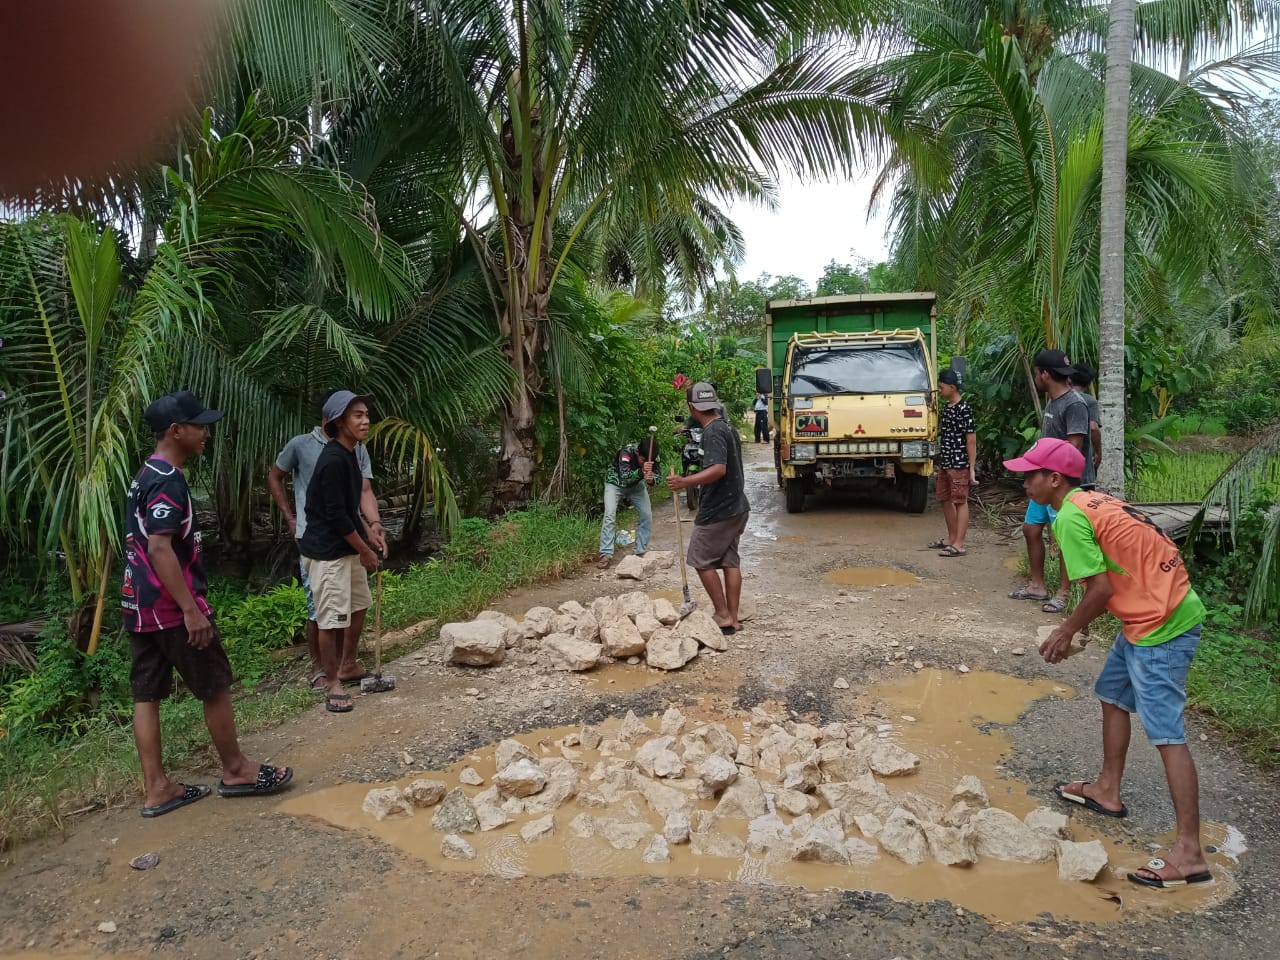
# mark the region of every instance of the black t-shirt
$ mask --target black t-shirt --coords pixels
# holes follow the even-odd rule
[[[153,568],[148,552],[151,538],[156,535],[169,535],[182,575],[200,610],[207,617],[212,613],[206,600],[207,582],[202,560],[201,540],[187,482],[182,470],[154,454],[137,473],[129,489],[126,504],[125,565],[121,593],[124,625],[127,630],[138,633],[169,629],[184,624],[184,616],[177,602],[164,586]]]
[[[344,538],[353,531],[364,537],[365,532],[359,511],[362,477],[355,453],[332,439],[320,453],[307,489],[305,533],[298,543],[302,556],[319,560],[333,560],[358,553]]]
[[[740,439],[734,430],[720,417],[709,422],[703,429],[701,444],[703,454],[701,464],[703,469],[716,464],[725,464],[726,474],[715,483],[703,486],[698,514],[695,520],[695,525],[704,525],[735,517],[748,512],[750,508],[745,492]]]
[[[939,469],[968,469],[971,465],[968,458],[967,435],[976,433],[976,423],[970,408],[967,403],[962,400],[954,404],[945,404],[940,416],[940,450],[938,462]]]

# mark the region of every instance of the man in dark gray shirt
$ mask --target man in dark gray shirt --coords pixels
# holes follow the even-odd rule
[[[750,506],[746,496],[740,437],[720,414],[721,405],[715,390],[709,383],[699,382],[688,388],[687,400],[692,415],[702,427],[702,470],[683,477],[672,472],[666,479],[673,492],[692,486],[704,486],[687,553],[687,561],[696,571],[714,607],[713,617],[725,635],[730,635],[740,629],[739,608],[742,581],[738,544],[748,519]],[[723,569],[723,586],[719,573]]]
[[[1091,467],[1088,407],[1081,395],[1070,388],[1069,379],[1075,368],[1062,350],[1046,349],[1037,354],[1034,361],[1034,376],[1036,387],[1046,395],[1046,404],[1043,412],[1041,436],[1069,441],[1084,453],[1087,468]],[[1029,501],[1024,520],[1023,531],[1027,546],[1029,566],[1029,581],[1026,587],[1014,590],[1008,595],[1014,599],[1041,601],[1043,613],[1055,613],[1065,611],[1070,584],[1064,563],[1060,568],[1059,586],[1055,595],[1049,595],[1044,578],[1045,543],[1044,531],[1057,513],[1049,507]]]
[[[1097,471],[1101,463],[1102,455],[1100,427],[1101,420],[1099,400],[1088,389],[1096,377],[1093,367],[1085,363],[1077,363],[1070,378],[1071,389],[1085,400],[1089,415],[1089,444],[1092,455],[1086,457],[1085,475],[1081,479],[1081,488],[1087,491],[1095,489]]]

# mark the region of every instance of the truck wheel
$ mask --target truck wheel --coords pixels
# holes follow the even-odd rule
[[[906,496],[906,509],[911,513],[919,514],[925,511],[928,499],[929,482],[927,477],[918,475],[912,475],[907,479]]]
[[[698,509],[700,501],[700,491],[698,487],[688,487],[685,491],[685,496],[687,509],[692,513],[696,513]]]
[[[786,480],[784,484],[786,509],[788,513],[802,513],[805,508],[806,492],[803,478],[798,477]]]

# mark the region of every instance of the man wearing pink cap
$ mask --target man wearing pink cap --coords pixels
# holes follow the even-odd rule
[[[1070,578],[1082,582],[1085,592],[1080,604],[1039,647],[1045,662],[1058,663],[1068,656],[1072,638],[1106,610],[1123,624],[1094,687],[1103,713],[1103,765],[1096,780],[1061,783],[1054,790],[1060,798],[1105,816],[1124,817],[1128,812],[1121,799],[1121,784],[1130,738],[1131,714],[1137,713],[1149,739],[1161,754],[1175,811],[1177,837],[1164,858],[1155,858],[1127,877],[1137,884],[1153,887],[1175,887],[1212,880],[1201,846],[1197,771],[1186,741],[1183,713],[1187,672],[1198,645],[1205,608],[1192,587],[1177,547],[1159,527],[1133,506],[1099,491],[1078,489],[1086,463],[1084,454],[1067,440],[1047,438],[1038,441],[1022,457],[1004,462],[1007,469],[1024,473],[1024,488],[1033,501],[1058,511],[1052,525]]]

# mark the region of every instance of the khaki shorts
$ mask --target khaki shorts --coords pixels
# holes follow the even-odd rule
[[[970,472],[968,468],[960,469],[940,469],[937,474],[936,493],[938,502],[965,503],[969,500]]]
[[[687,563],[696,570],[739,568],[741,564],[738,551],[739,539],[747,524],[749,513],[702,525],[695,525],[689,541]]]
[[[372,604],[367,574],[355,554],[333,560],[321,560],[303,557],[302,561],[311,585],[317,625],[322,630],[343,629],[349,625],[353,613],[368,609]]]

